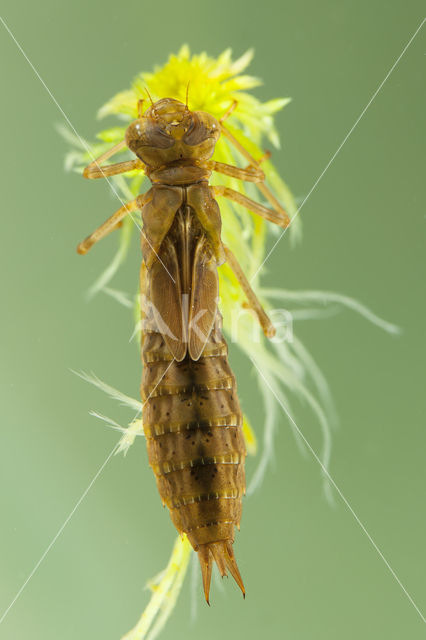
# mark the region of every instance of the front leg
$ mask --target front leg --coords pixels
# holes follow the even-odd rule
[[[251,167],[259,167],[259,163],[263,161],[265,158],[271,155],[268,153],[258,161],[253,157],[250,153],[221,122],[221,132],[229,141],[248,161]],[[256,184],[261,192],[279,214],[284,222],[286,221],[286,227],[290,222],[288,214],[275,197],[269,188],[264,182]]]
[[[126,145],[125,141],[123,140],[94,160],[90,164],[86,166],[83,172],[83,177],[90,179],[105,178],[137,169],[143,170],[145,166],[140,159],[136,159],[117,163],[109,165],[101,166],[102,162],[108,159],[113,155],[123,149]]]
[[[83,177],[89,179],[105,178],[116,175],[139,169],[140,170],[144,170],[144,164],[138,159],[127,161],[125,161],[101,167],[96,160],[85,168],[83,172]]]
[[[265,174],[259,167],[250,165],[245,168],[241,168],[228,164],[215,161],[206,161],[201,164],[208,169],[243,181],[254,182],[256,183],[261,182],[265,179]]]

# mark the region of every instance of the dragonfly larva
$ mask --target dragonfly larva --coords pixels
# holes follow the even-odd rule
[[[83,255],[99,240],[118,226],[127,214],[140,208],[143,224],[141,239],[143,260],[141,270],[142,344],[143,373],[142,378],[143,424],[149,459],[163,504],[167,506],[176,529],[186,535],[198,555],[201,567],[205,597],[208,603],[213,560],[223,576],[230,572],[244,593],[244,586],[233,552],[234,529],[239,528],[245,484],[244,464],[246,453],[242,429],[242,415],[237,395],[235,379],[228,362],[228,349],[221,330],[221,317],[218,307],[219,289],[217,267],[227,261],[247,297],[247,303],[257,316],[265,335],[274,336],[274,329],[231,250],[221,241],[221,218],[216,196],[226,197],[285,229],[290,219],[264,183],[264,174],[259,164],[235,138],[222,122],[237,106],[235,101],[220,121],[208,113],[190,110],[186,104],[171,98],[163,98],[143,112],[143,99],[138,102],[138,118],[127,128],[125,139],[87,166],[83,173],[86,178],[108,177],[136,169],[145,172],[152,184],[149,191],[123,206],[78,246],[78,252]],[[210,186],[209,181],[212,171],[256,184],[272,205],[270,209],[225,186]],[[211,160],[219,135],[224,135],[250,163],[245,169]],[[137,157],[133,160],[101,166],[103,162],[126,145]]]

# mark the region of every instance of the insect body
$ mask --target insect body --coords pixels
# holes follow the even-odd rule
[[[118,226],[122,218],[130,211],[140,208],[143,222],[141,283],[143,375],[142,379],[143,423],[150,464],[155,474],[159,493],[178,531],[187,535],[200,560],[205,597],[208,603],[212,566],[214,560],[223,576],[230,571],[244,594],[243,582],[233,554],[234,528],[239,527],[245,486],[244,463],[246,453],[242,430],[242,415],[236,391],[236,383],[227,359],[227,346],[221,331],[221,316],[217,307],[219,293],[217,267],[227,260],[244,290],[249,304],[256,314],[266,335],[274,335],[272,324],[257,299],[233,254],[221,241],[221,218],[215,195],[224,195],[283,227],[288,225],[288,217],[264,185],[264,175],[258,164],[237,142],[223,124],[207,113],[190,111],[186,105],[169,97],[155,103],[143,114],[140,100],[139,118],[128,127],[124,141],[85,168],[84,177],[93,178],[112,175],[134,169],[143,169],[152,182],[151,190],[120,209],[107,221],[78,246],[79,253],[86,253],[95,242]],[[259,183],[263,192],[276,209],[271,210],[226,187],[211,187],[208,182],[212,171]],[[250,165],[244,169],[211,161],[215,145],[222,132],[249,159]],[[125,145],[138,157],[134,160],[101,167],[100,163]]]

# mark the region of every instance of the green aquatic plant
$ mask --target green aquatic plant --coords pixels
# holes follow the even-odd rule
[[[247,416],[244,417],[244,432],[248,453],[258,457],[257,467],[248,483],[247,495],[258,489],[273,454],[275,432],[277,428],[279,402],[290,409],[290,400],[302,399],[312,410],[322,433],[321,461],[324,469],[328,468],[331,450],[331,425],[336,421],[332,398],[325,378],[306,348],[294,334],[292,320],[299,317],[307,319],[320,316],[326,305],[347,306],[390,333],[398,332],[396,327],[382,320],[361,304],[345,296],[323,291],[292,291],[261,287],[264,276],[261,267],[265,258],[268,236],[277,232],[271,225],[233,202],[219,198],[223,224],[222,236],[232,249],[266,309],[272,312],[272,301],[277,300],[293,309],[283,315],[288,322],[280,339],[268,340],[261,333],[252,314],[246,310],[244,295],[227,263],[219,268],[221,297],[220,306],[224,321],[224,331],[252,361],[264,405],[264,422],[261,446]],[[215,59],[206,54],[192,55],[186,45],[175,55],[171,55],[167,63],[151,72],[142,72],[134,80],[130,88],[117,94],[98,111],[99,118],[115,115],[119,124],[98,132],[96,144],[87,144],[68,130],[61,131],[73,147],[66,157],[66,168],[80,172],[92,160],[123,139],[128,124],[137,117],[137,102],[149,93],[154,101],[168,96],[185,102],[188,88],[190,110],[205,110],[219,119],[236,100],[239,104],[227,121],[227,127],[235,138],[257,159],[264,155],[263,145],[265,141],[279,148],[279,137],[274,124],[274,114],[289,103],[288,97],[261,102],[248,91],[262,84],[259,79],[243,74],[254,54],[251,50],[235,61],[228,49]],[[125,640],[153,640],[163,627],[175,604],[187,569],[191,548],[187,538],[177,538],[167,568],[148,583],[152,596],[136,626],[124,636]],[[141,223],[140,216],[133,214],[125,219],[120,231],[118,249],[113,259],[89,290],[90,297],[102,291],[127,307],[135,307],[135,327],[134,337],[138,337],[139,321],[138,296],[111,288],[110,282],[128,254],[132,234]],[[292,220],[288,233],[293,245],[301,236],[301,226],[296,204],[290,190],[278,174],[271,160],[267,158],[262,165],[267,183],[288,212]],[[110,179],[116,194],[126,202],[148,188],[147,179],[141,172],[133,171]],[[96,412],[94,415],[122,433],[118,451],[126,453],[138,435],[143,435],[141,418],[134,419],[127,428]],[[89,382],[134,411],[141,412],[141,403],[110,386],[93,375],[80,374]],[[223,135],[216,145],[214,160],[230,164],[244,165],[245,161]],[[259,201],[257,186],[218,174],[214,182],[231,188]],[[300,448],[304,450],[304,444],[294,424],[286,418]],[[326,496],[331,502],[332,494],[325,474],[323,479]],[[128,150],[124,149],[119,152],[124,160]]]

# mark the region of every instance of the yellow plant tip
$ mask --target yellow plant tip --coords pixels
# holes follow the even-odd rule
[[[123,393],[100,379],[94,374],[89,374],[82,371],[80,372],[70,370],[76,375],[97,388],[106,394],[111,398],[132,409],[132,410],[139,411],[142,409],[142,405],[141,401],[133,398]]]
[[[243,418],[243,433],[248,455],[256,455],[258,447],[257,443],[257,439],[254,431],[246,415],[244,413]]]
[[[238,74],[250,65],[255,53],[254,48],[250,48],[238,59],[235,62],[231,63],[231,68],[233,73],[237,75]],[[232,52],[230,49],[228,51]]]
[[[289,98],[279,98],[263,103],[246,91],[262,84],[260,79],[242,73],[249,65],[255,53],[250,49],[237,59],[233,61],[231,48],[226,50],[215,59],[204,53],[191,55],[189,46],[183,45],[177,55],[171,55],[166,63],[161,67],[156,67],[153,73],[142,72],[134,80],[131,88],[117,94],[104,105],[98,113],[99,117],[116,114],[128,119],[135,119],[138,115],[138,100],[146,95],[147,89],[155,101],[166,96],[186,102],[186,92],[189,82],[189,107],[193,110],[204,110],[220,118],[235,99],[239,105],[231,118],[249,131],[250,137],[259,138],[260,134],[270,135],[273,124],[270,116],[287,104]],[[275,142],[278,136],[274,130]]]
[[[125,456],[129,449],[134,442],[137,436],[142,436],[144,435],[142,423],[142,419],[136,419],[128,425],[127,429],[123,432],[123,436],[121,438],[116,452],[114,453],[117,454],[123,452]]]
[[[175,605],[186,573],[192,548],[186,536],[177,536],[167,567],[147,584],[151,592],[150,600],[135,627],[121,638],[123,640],[154,640],[163,628]]]

